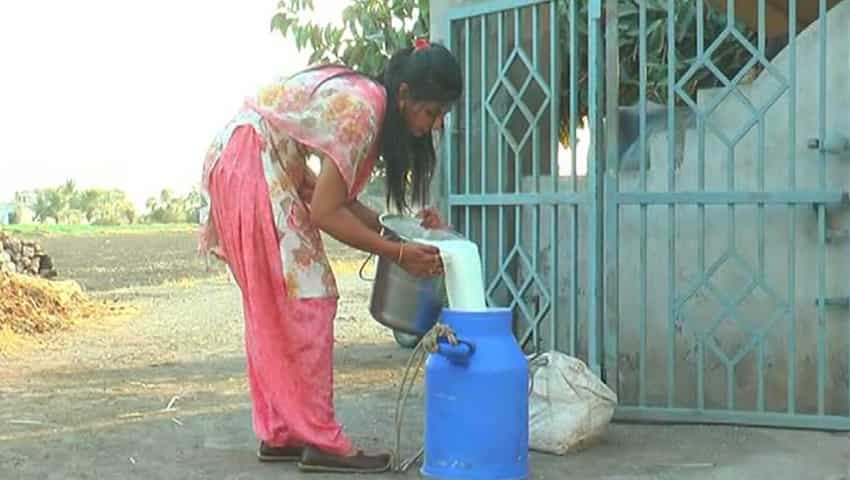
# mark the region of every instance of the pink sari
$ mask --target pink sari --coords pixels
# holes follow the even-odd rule
[[[242,292],[248,377],[251,390],[253,427],[258,438],[273,446],[313,446],[332,454],[348,454],[353,446],[335,417],[333,402],[333,321],[338,307],[335,286],[328,283],[324,266],[328,264],[317,230],[306,224],[309,201],[298,194],[304,174],[294,174],[299,168],[297,154],[303,145],[309,152],[330,157],[345,178],[351,199],[355,197],[367,182],[377,153],[377,129],[383,117],[384,97],[370,85],[357,85],[356,93],[324,93],[325,105],[307,105],[311,100],[299,97],[299,85],[284,84],[282,90],[294,98],[281,100],[280,90],[273,99],[261,96],[260,101],[249,103],[249,112],[213,145],[205,163],[203,192],[210,208],[202,218],[202,249],[213,249],[225,259]],[[313,114],[291,113],[286,109],[299,103]],[[328,121],[325,127],[315,125],[317,118]],[[344,82],[363,82],[368,80],[352,77]],[[282,147],[291,153],[271,154]],[[295,167],[286,162],[294,157]]]

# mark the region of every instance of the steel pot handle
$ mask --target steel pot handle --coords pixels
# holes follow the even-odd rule
[[[442,336],[438,341],[437,348],[437,353],[446,357],[451,360],[462,362],[468,361],[468,360],[475,352],[476,348],[474,343],[470,341],[458,339],[458,345],[452,345]]]
[[[365,278],[364,272],[366,265],[370,262],[375,255],[371,252],[361,266],[358,274],[361,280],[371,282],[375,281],[375,278]],[[382,227],[380,233],[383,236],[391,238],[398,238],[393,231],[385,227]]]
[[[374,256],[375,255],[370,253],[369,255],[360,267],[358,275],[359,275],[360,279],[368,282],[372,282],[376,279],[374,278],[366,278],[364,274],[364,270],[365,268]]]

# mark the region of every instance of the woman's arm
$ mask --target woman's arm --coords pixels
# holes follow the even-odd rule
[[[347,204],[347,188],[341,175],[331,160],[323,160],[323,166],[316,185],[311,206],[311,221],[315,225],[338,240],[360,250],[394,259],[408,272],[419,277],[427,277],[442,274],[443,268],[439,250],[432,246],[413,243],[399,243],[384,238],[377,231],[373,230],[357,217]]]
[[[348,207],[351,212],[366,225],[375,232],[380,232],[382,227],[380,222],[378,213],[358,200],[354,200],[348,204]]]
[[[358,219],[372,230],[376,232],[381,232],[381,226],[378,213],[356,199],[347,203],[346,206]],[[299,188],[299,194],[301,198],[312,204],[314,194],[317,180],[316,175],[310,170],[308,170],[302,184]]]
[[[382,237],[374,227],[369,222],[377,223],[377,215],[365,222],[355,211],[367,217],[367,208],[358,202],[350,204],[347,201],[347,186],[338,170],[330,159],[323,158],[321,171],[316,182],[312,197],[311,212],[311,222],[322,230],[338,240],[360,250],[395,259],[399,258],[401,245]]]

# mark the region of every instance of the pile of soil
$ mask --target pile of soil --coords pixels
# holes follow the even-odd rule
[[[103,316],[114,310],[105,304],[91,300],[75,281],[53,281],[11,272],[0,272],[0,330],[10,330],[15,333],[31,335],[44,333],[71,325],[75,321]]]

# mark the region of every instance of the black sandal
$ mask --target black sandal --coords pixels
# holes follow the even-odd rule
[[[355,473],[383,473],[390,469],[391,463],[391,455],[387,454],[368,455],[361,451],[352,456],[336,455],[323,452],[316,448],[308,446],[304,448],[301,460],[298,464],[299,469],[305,472]]]
[[[261,441],[257,453],[258,460],[262,462],[295,462],[301,459],[304,448],[300,447],[272,447],[265,442]]]

